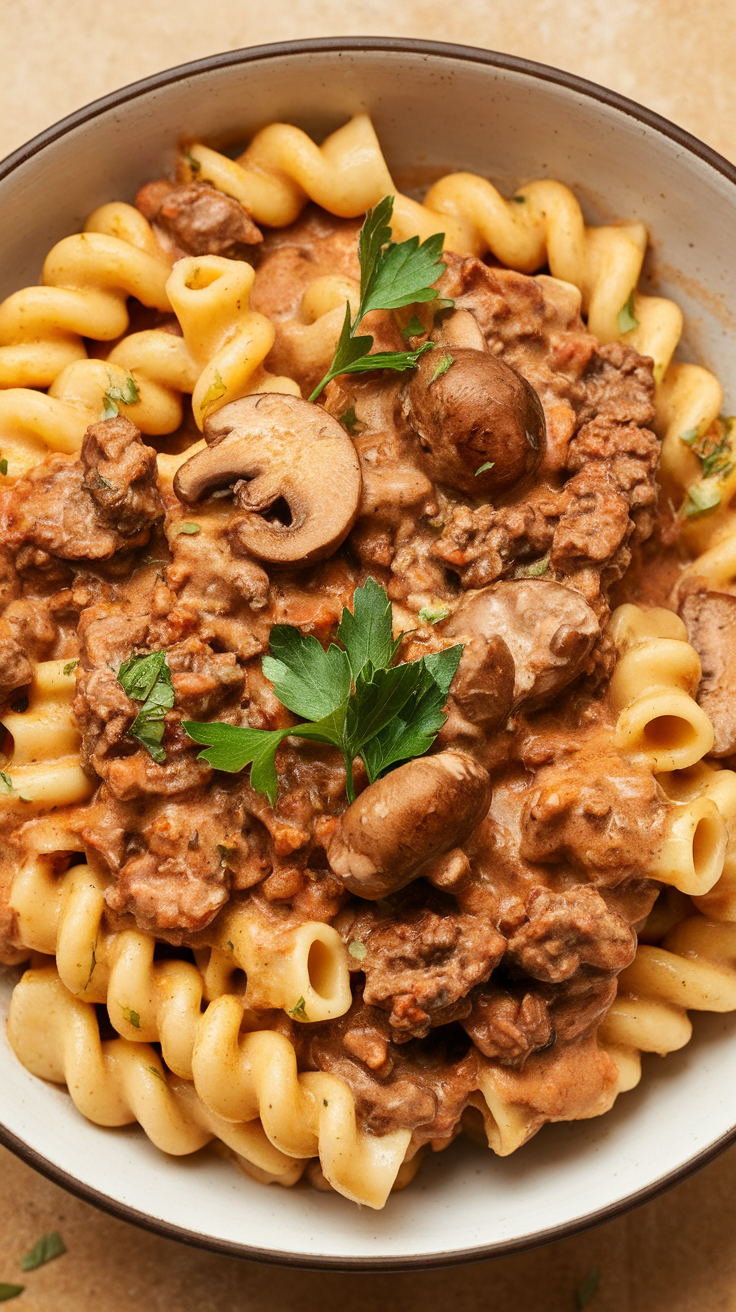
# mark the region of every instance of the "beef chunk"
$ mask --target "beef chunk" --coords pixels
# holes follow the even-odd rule
[[[87,429],[81,451],[81,460],[86,472],[81,485],[90,493],[98,509],[99,519],[126,537],[136,535],[163,517],[163,507],[157,484],[156,451],[142,443],[139,432],[129,419],[119,416],[92,425]]]
[[[485,1056],[506,1065],[521,1068],[530,1054],[545,1048],[554,1040],[554,1033],[546,1004],[535,992],[518,989],[513,993],[494,986],[482,986],[473,993],[471,1012],[461,1023],[479,1051]]]
[[[655,417],[654,396],[655,390],[651,359],[642,356],[633,348],[620,341],[597,347],[584,374],[586,397],[579,416],[584,423],[600,414],[619,424],[631,424],[647,428],[651,427]]]
[[[432,1027],[445,1023],[469,1012],[470,1004],[465,999],[473,986],[487,979],[504,952],[505,944],[502,936],[489,924],[477,917],[463,914],[442,913],[423,907],[380,918],[371,929],[370,912],[355,923],[352,934],[363,942],[368,952],[360,964],[366,975],[364,1001],[390,1012],[389,1022],[397,1042],[427,1035]]]
[[[663,827],[669,806],[661,797],[650,771],[625,760],[613,751],[568,756],[538,771],[534,787],[523,811],[521,853],[526,860],[546,863],[569,862],[597,883],[614,886],[626,880],[647,874],[663,837]]]
[[[227,255],[240,245],[252,245],[262,242],[262,234],[242,204],[206,182],[194,182],[177,186],[166,180],[159,180],[143,186],[136,195],[136,206],[163,235],[165,244],[177,255]]]
[[[736,701],[732,690],[736,687],[736,596],[714,591],[699,591],[688,594],[681,604],[680,613],[687,627],[689,641],[698,653],[702,663],[702,678],[696,700],[711,720],[715,737],[711,754],[717,758],[736,754]]]
[[[335,1021],[296,1028],[295,1042],[300,1050],[300,1066],[331,1072],[346,1081],[354,1094],[358,1119],[368,1131],[380,1135],[397,1128],[411,1128],[415,1143],[430,1142],[440,1148],[453,1136],[457,1122],[471,1092],[477,1085],[477,1054],[451,1032],[445,1040],[426,1045],[413,1041],[397,1046],[384,1011],[364,1004],[358,991],[349,1012]]]
[[[556,894],[545,888],[537,887],[532,890],[526,906],[527,921],[508,940],[508,959],[532,979],[553,983],[569,979],[582,967],[588,967],[609,975],[617,973],[632,962],[636,949],[636,934],[619,913],[610,910],[601,896],[592,888],[580,887]]]
[[[156,453],[142,443],[135,427],[127,419],[117,418],[92,425],[86,434],[80,461],[58,453],[48,457],[17,482],[8,495],[0,534],[4,542],[21,554],[26,547],[65,560],[107,560],[120,550],[141,546],[147,542],[151,525],[164,513],[156,487]]]

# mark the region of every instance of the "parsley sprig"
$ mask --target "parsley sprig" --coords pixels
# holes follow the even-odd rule
[[[315,401],[329,381],[342,374],[366,372],[384,368],[402,372],[415,367],[420,357],[434,346],[431,341],[407,352],[380,352],[370,355],[374,340],[369,334],[355,336],[365,314],[377,309],[392,310],[437,299],[439,293],[431,284],[437,280],[446,266],[441,260],[444,234],[434,234],[420,244],[417,235],[399,244],[392,242],[390,224],[394,201],[393,196],[386,196],[368,213],[359,235],[358,252],[361,271],[360,300],[355,319],[351,322],[351,305],[347,302],[344,320],[336,351],[329,369],[309,398],[310,403]],[[454,302],[442,299],[442,308],[449,308]]]
[[[165,723],[165,711],[174,706],[174,691],[165,649],[145,655],[132,656],[122,664],[117,677],[122,688],[131,699],[144,703],[128,731],[145,749],[155,762],[162,764],[166,762],[166,753],[162,745]]]
[[[325,650],[315,638],[285,624],[271,628],[270,655],[263,658],[263,669],[281,703],[306,722],[277,730],[260,730],[221,723],[183,722],[183,727],[193,740],[207,748],[198,755],[216,769],[234,773],[250,765],[250,784],[275,804],[277,793],[276,750],[288,735],[335,746],[343,753],[346,769],[346,789],[349,801],[354,801],[353,761],[358,755],[363,759],[370,783],[398,763],[426,753],[446,719],[442,710],[462,653],[462,644],[403,664],[394,665],[400,639],[393,641],[390,602],[384,589],[371,578],[355,592],[353,613],[344,608],[337,634],[338,641]]]

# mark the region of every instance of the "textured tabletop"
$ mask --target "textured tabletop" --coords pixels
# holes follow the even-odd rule
[[[62,1191],[0,1149],[0,1282],[26,1283],[26,1292],[11,1304],[19,1312],[212,1312],[371,1311],[397,1308],[438,1312],[575,1312],[576,1290],[597,1266],[601,1277],[590,1312],[736,1312],[736,1147],[688,1181],[639,1210],[588,1233],[535,1252],[473,1267],[392,1275],[319,1274],[261,1267],[183,1247],[114,1220]],[[175,0],[1,0],[0,157],[71,110],[119,86],[172,65],[218,51],[283,39],[331,35],[418,36],[488,47],[559,66],[633,97],[689,130],[736,161],[736,3],[725,0],[587,0],[367,0],[351,5],[342,0]],[[55,1229],[62,1234],[68,1253],[24,1277],[18,1261],[40,1235]]]

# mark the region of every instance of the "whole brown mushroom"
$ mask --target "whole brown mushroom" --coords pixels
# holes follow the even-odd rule
[[[488,812],[491,796],[490,778],[484,767],[464,752],[450,750],[412,760],[370,785],[347,809],[327,853],[330,865],[352,893],[374,901],[398,890],[423,873],[430,863],[464,842]]]
[[[536,392],[521,374],[488,352],[467,348],[438,349],[425,353],[404,390],[402,402],[404,412],[419,441],[422,466],[432,479],[474,497],[489,497],[535,472],[541,462],[546,442],[545,414]],[[437,376],[438,368],[451,357],[452,363]]]

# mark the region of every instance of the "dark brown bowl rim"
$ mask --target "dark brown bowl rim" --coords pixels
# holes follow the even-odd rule
[[[168,69],[122,88],[87,105],[54,124],[0,162],[0,181],[56,140],[103,113],[184,78],[192,78],[219,68],[286,56],[306,56],[323,52],[381,51],[440,57],[498,68],[562,86],[585,98],[596,100],[655,130],[698,158],[736,185],[736,167],[705,143],[653,111],[621,95],[571,73],[508,54],[456,44],[401,38],[354,36],[280,42],[221,53]],[[690,1160],[648,1186],[586,1216],[515,1240],[425,1255],[399,1257],[337,1257],[287,1253],[209,1237],[143,1213],[104,1194],[65,1172],[1,1124],[0,1142],[37,1171],[75,1195],[114,1216],[165,1237],[222,1254],[275,1265],[304,1269],[377,1272],[446,1267],[506,1256],[542,1246],[602,1224],[657,1197],[705,1166],[736,1140],[736,1126]]]

